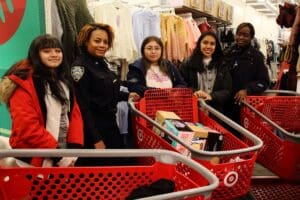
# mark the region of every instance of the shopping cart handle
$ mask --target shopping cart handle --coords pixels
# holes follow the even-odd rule
[[[262,140],[257,137],[251,133],[249,131],[238,125],[214,109],[207,105],[204,101],[205,100],[200,100],[200,104],[208,110],[213,113],[216,113],[217,116],[222,115],[220,118],[225,122],[233,124],[232,126],[237,128],[238,130],[242,130],[241,132],[249,138],[254,142],[254,146],[249,147],[241,149],[230,150],[222,151],[210,151],[198,150],[194,148],[175,135],[174,134],[163,127],[158,123],[137,109],[136,108],[134,102],[130,101],[127,103],[129,103],[129,107],[133,113],[141,117],[166,134],[173,140],[174,140],[182,145],[191,152],[193,157],[196,157],[200,159],[207,160],[212,160],[210,159],[216,156],[220,157],[224,157],[230,155],[238,155],[242,153],[246,153],[254,151],[258,151],[262,146],[263,144]]]
[[[184,156],[178,153],[166,150],[154,149],[90,149],[9,149],[5,150],[0,150],[0,158],[9,157],[58,157],[56,156],[65,157],[129,157],[154,157],[158,161],[162,163],[175,164],[179,162],[183,163],[191,168],[201,175],[206,178],[209,183],[209,185],[197,188],[190,189],[166,194],[153,196],[150,198],[143,198],[143,200],[147,200],[149,199],[153,200],[170,199],[181,199],[187,196],[195,196],[201,194],[203,194],[206,198],[210,197],[213,190],[218,187],[219,181],[217,177],[211,172],[200,164],[195,161]]]
[[[285,90],[266,90],[262,93],[265,94],[284,94],[289,95],[300,96],[300,93],[296,92],[297,91]]]
[[[263,143],[261,139],[252,133],[229,118],[210,106],[204,100],[200,98],[199,100],[198,98],[199,105],[210,113],[240,133],[252,141],[254,145],[250,147],[241,149],[233,150],[232,150],[229,152],[236,153],[243,153],[252,151],[256,151],[260,149],[263,145]]]
[[[285,139],[299,143],[300,141],[300,135],[294,134],[291,133],[287,131],[276,123],[274,122],[259,111],[254,107],[247,102],[243,100],[242,103],[245,106],[257,115],[267,122],[274,128],[275,128],[280,131],[280,132],[284,134],[285,138]]]

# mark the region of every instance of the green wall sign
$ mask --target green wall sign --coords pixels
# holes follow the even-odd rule
[[[30,44],[33,39],[37,36],[46,32],[45,31],[44,0],[0,0],[0,76],[2,76],[9,67],[16,62],[22,59],[27,57],[27,52]],[[8,135],[11,126],[10,117],[8,113],[7,109],[5,105],[0,105],[0,135]]]

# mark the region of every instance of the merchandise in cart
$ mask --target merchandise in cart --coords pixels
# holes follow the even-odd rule
[[[89,199],[122,200],[126,198],[132,190],[138,187],[149,184],[160,179],[171,179],[175,184],[175,191],[170,193],[162,194],[143,198],[139,198],[146,200],[181,199],[186,198],[195,200],[210,199],[211,193],[218,185],[218,179],[208,170],[200,164],[174,152],[163,150],[142,150],[116,149],[112,150],[78,149],[57,150],[35,149],[20,149],[16,150],[2,150],[0,153],[0,158],[9,157],[31,157],[35,156],[44,157],[57,157],[58,155],[64,157],[74,157],[74,156],[87,157],[154,157],[156,162],[151,165],[125,166],[85,167],[18,167],[12,168],[0,167],[0,199],[4,200],[19,199]]]
[[[208,105],[202,100],[200,100],[200,107],[199,111],[197,98],[193,95],[192,90],[185,88],[174,88],[170,89],[156,89],[146,91],[144,97],[137,103],[130,102],[130,107],[133,113],[133,126],[136,145],[140,148],[159,149],[165,149],[177,151],[173,146],[153,131],[153,126],[164,132],[168,137],[182,145],[189,151],[192,159],[202,164],[216,175],[220,182],[219,187],[213,191],[212,199],[233,199],[245,195],[249,190],[252,173],[258,150],[262,145],[262,141],[251,133]],[[155,115],[157,110],[171,111],[177,114],[182,120],[192,122],[199,122],[204,125],[214,129],[224,134],[222,151],[209,151],[197,150],[187,143],[167,130],[154,120]],[[242,141],[225,129],[209,115],[212,115],[238,131],[243,135],[253,141],[254,145],[249,147]],[[215,157],[220,158],[220,163],[216,164],[210,163]]]
[[[300,181],[300,96],[295,95],[300,95],[292,91],[270,90],[265,92],[269,94],[268,96],[248,96],[241,111],[241,122],[243,126],[263,140],[264,144],[258,155],[258,161],[267,168],[280,177],[284,179],[291,180]],[[294,96],[279,96],[269,95],[272,94],[290,95]]]

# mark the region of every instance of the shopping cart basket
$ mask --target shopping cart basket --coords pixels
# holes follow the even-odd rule
[[[293,180],[300,181],[300,105],[300,96],[248,96],[241,111],[241,122],[243,126],[263,140],[264,144],[258,154],[258,161],[267,168],[280,177],[289,180]],[[289,91],[277,91],[265,91],[268,93],[297,94],[297,93]]]
[[[77,156],[84,157],[141,157],[150,156],[155,158],[155,164],[147,166],[118,166],[96,167],[47,167],[11,168],[0,167],[0,200],[25,199],[100,199],[110,200],[124,199],[134,189],[140,186],[149,184],[161,178],[173,180],[175,184],[175,192],[153,196],[141,199],[159,200],[166,199],[181,199],[191,197],[187,199],[209,199],[212,191],[218,186],[218,179],[204,167],[198,163],[174,152],[163,150],[126,150],[122,149],[114,150],[95,150],[91,149],[77,150],[47,150],[43,149],[35,150],[22,149],[18,150],[2,150],[0,153],[0,158],[7,157],[31,157],[35,156],[44,157],[58,157],[56,156],[69,157]],[[188,173],[184,170],[189,169]]]
[[[213,191],[212,199],[233,199],[245,195],[249,190],[252,172],[256,158],[256,152],[262,145],[262,141],[251,133],[206,104],[203,100],[200,100],[200,109],[198,114],[198,103],[196,98],[190,89],[176,88],[171,89],[158,89],[146,91],[144,97],[135,105],[132,101],[129,105],[135,116],[133,116],[133,123],[134,135],[137,146],[144,149],[147,148],[166,149],[176,151],[169,143],[152,131],[154,126],[162,131],[175,141],[184,146],[191,154],[192,159],[202,164],[216,175],[220,182],[219,187]],[[197,150],[164,128],[159,124],[153,120],[157,110],[173,111],[185,121],[198,122],[224,133],[224,135],[222,151],[209,152],[207,151]],[[208,115],[208,112],[238,131],[254,142],[253,146],[249,147],[236,137],[225,129]],[[213,164],[209,161],[215,157],[221,158],[220,164]],[[236,159],[237,157],[241,158],[235,162],[231,162],[232,159]]]

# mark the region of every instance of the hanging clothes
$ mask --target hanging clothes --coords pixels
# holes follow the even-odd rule
[[[129,62],[131,62],[137,58],[137,49],[134,41],[132,23],[132,19],[131,10],[129,6],[121,3],[111,3],[107,4],[98,5],[95,9],[95,21],[99,23],[103,23],[108,24],[113,27],[115,34],[115,41],[111,50],[105,56],[109,59],[117,57],[118,58],[125,58]]]
[[[86,24],[88,23],[92,23],[93,19],[89,12],[87,8],[86,0],[56,0],[56,3],[60,18],[62,27],[63,29],[63,34],[61,39],[65,53],[64,55],[68,63],[72,63],[75,59],[75,58],[79,53],[79,49],[77,46],[76,41],[77,35],[82,27]]]
[[[297,6],[296,10],[296,14],[293,25],[291,31],[289,44],[295,47],[294,48],[295,50],[298,46],[298,45],[300,42],[299,36],[300,32],[300,27],[299,29],[300,23],[300,6]]]
[[[180,62],[181,62],[187,57],[188,53],[188,43],[187,32],[186,32],[184,20],[180,17],[175,15],[169,14],[162,14],[160,15],[161,21],[161,33],[163,44],[165,48],[163,53],[164,53],[165,58],[175,63]]]
[[[187,32],[188,46],[187,57],[191,55],[193,51],[196,46],[198,40],[201,34],[201,33],[198,27],[196,22],[192,17],[191,13],[188,14],[190,15],[179,15],[184,18],[185,28]]]
[[[149,36],[154,36],[161,37],[160,20],[160,18],[158,14],[150,10],[139,10],[135,12],[134,12],[132,16],[132,23],[134,38],[135,42],[138,52],[139,57],[141,56],[141,52],[140,51],[141,45],[144,39]]]

